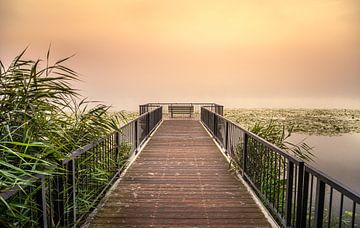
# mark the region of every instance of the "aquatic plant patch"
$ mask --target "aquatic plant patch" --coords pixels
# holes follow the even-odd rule
[[[224,115],[225,117],[239,124],[247,129],[252,128],[257,123],[267,124],[271,120],[275,125],[284,126],[288,128],[293,128],[291,132],[298,133],[302,133],[310,135],[339,135],[349,133],[360,133],[360,110],[340,109],[224,109]]]

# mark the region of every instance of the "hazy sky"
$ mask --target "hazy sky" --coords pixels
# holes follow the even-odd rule
[[[29,44],[28,58],[45,58],[48,45],[52,43],[52,61],[77,53],[67,64],[80,73],[82,82],[76,84],[84,96],[113,105],[118,109],[135,109],[139,103],[162,101],[212,101],[224,104],[229,107],[317,107],[360,108],[360,0],[303,0],[299,1],[279,0],[221,0],[217,1],[205,0],[67,0],[0,0],[0,59],[7,63]]]

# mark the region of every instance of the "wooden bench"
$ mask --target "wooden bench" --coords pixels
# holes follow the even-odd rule
[[[173,106],[168,106],[168,110],[171,116],[172,119],[173,117],[173,115],[176,114],[188,114],[191,118],[193,111],[194,113],[194,106],[190,105],[171,105]]]

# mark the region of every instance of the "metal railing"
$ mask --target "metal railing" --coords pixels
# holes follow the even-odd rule
[[[81,223],[86,215],[95,207],[104,193],[114,182],[124,169],[130,157],[136,154],[140,146],[145,142],[152,132],[162,120],[162,108],[159,107],[151,111],[144,113],[134,120],[121,127],[119,132],[114,132],[90,143],[72,153],[70,157],[62,162],[60,170],[58,174],[45,177],[41,175],[29,178],[32,184],[25,186],[17,186],[8,191],[1,193],[1,198],[8,204],[16,203],[20,205],[20,211],[24,216],[24,223],[18,223],[19,226],[46,227],[63,226],[75,226]],[[26,222],[26,216],[31,219]]]
[[[201,107],[206,107],[215,112],[221,115],[223,115],[223,106],[215,103],[208,103],[192,102],[194,103],[186,102],[172,102],[174,103],[168,102],[161,102],[159,103],[149,103],[142,105],[139,106],[139,113],[141,114],[145,112],[147,112],[154,109],[154,108],[161,107],[163,108],[163,114],[168,115],[169,113],[169,107],[172,106],[193,106],[194,108],[194,113],[199,115],[201,111]]]
[[[23,227],[27,226],[34,227],[38,226],[47,227],[48,225],[47,195],[48,184],[46,176],[38,174],[32,177],[25,177],[24,179],[28,183],[25,185],[16,185],[10,189],[4,192],[0,192],[0,198],[3,203],[0,208],[0,227]],[[9,220],[12,223],[11,226],[5,222]]]
[[[221,147],[223,147],[232,164],[259,197],[278,223],[285,227],[360,227],[360,215],[359,213],[360,195],[339,182],[329,177],[325,174],[306,164],[301,160],[243,128],[204,106],[201,110],[201,120]]]

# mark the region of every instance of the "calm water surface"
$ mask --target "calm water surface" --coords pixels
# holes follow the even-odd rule
[[[338,180],[357,192],[360,192],[360,133],[355,134],[347,134],[340,136],[312,136],[300,134],[295,134],[291,136],[290,141],[294,142],[298,142],[305,138],[306,138],[305,142],[310,146],[314,147],[313,152],[316,157],[311,164],[312,165],[330,176]]]

